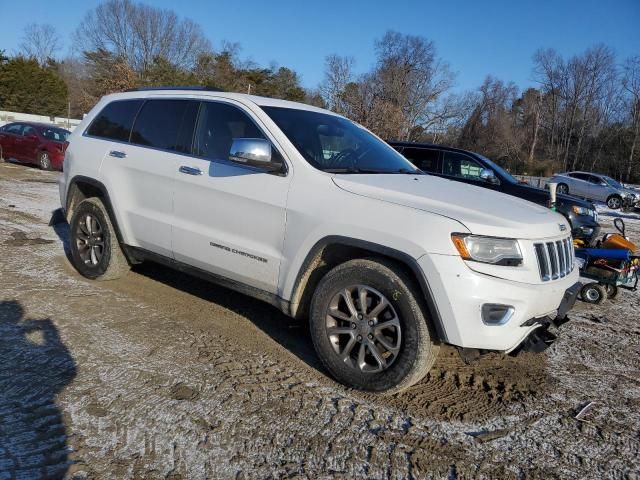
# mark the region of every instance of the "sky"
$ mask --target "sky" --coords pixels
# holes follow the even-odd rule
[[[420,0],[369,1],[351,0],[297,1],[259,0],[211,1],[201,0],[148,0],[147,4],[175,10],[179,15],[198,21],[215,48],[219,48],[223,41],[239,42],[242,56],[267,67],[272,61],[300,73],[304,87],[313,88],[323,79],[324,57],[333,53],[355,57],[357,73],[368,71],[375,63],[374,42],[388,30],[423,36],[434,42],[438,53],[457,74],[455,91],[476,89],[489,74],[506,81],[514,81],[521,89],[533,85],[531,56],[539,48],[552,47],[565,56],[577,54],[599,42],[614,48],[620,61],[632,55],[640,55],[640,0]],[[72,47],[71,35],[86,13],[98,4],[99,0],[0,0],[0,48],[11,54],[17,52],[25,25],[32,23],[49,23],[56,27],[64,42],[63,54]]]

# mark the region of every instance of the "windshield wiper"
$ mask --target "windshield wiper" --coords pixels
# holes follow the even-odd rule
[[[325,172],[332,173],[362,174],[398,174],[421,175],[425,175],[425,173],[418,169],[414,170],[410,170],[403,168],[396,170],[383,170],[371,169],[355,167],[350,167],[346,168],[338,168],[324,169]]]
[[[371,169],[367,169],[352,167],[347,168],[340,168],[324,169],[325,172],[332,173],[342,173],[355,174],[359,173],[366,174],[375,174],[394,173],[392,172],[384,171]]]

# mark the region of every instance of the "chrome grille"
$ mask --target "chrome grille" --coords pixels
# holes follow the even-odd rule
[[[538,263],[540,274],[542,281],[546,281],[555,280],[564,277],[572,271],[574,267],[574,255],[571,237],[556,241],[535,243],[534,246]]]

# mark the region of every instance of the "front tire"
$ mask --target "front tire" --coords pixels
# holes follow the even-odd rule
[[[557,187],[557,188],[556,192],[560,194],[568,194],[569,192],[569,188],[567,184],[563,183],[559,183]]]
[[[129,271],[130,266],[120,246],[111,221],[102,201],[98,198],[89,198],[79,203],[74,212],[70,224],[70,246],[72,263],[78,272],[89,279],[102,280],[111,280],[123,277]]]
[[[619,209],[622,205],[622,198],[618,195],[610,195],[612,196],[608,197],[606,203],[609,208],[614,210]]]
[[[356,259],[341,264],[326,274],[317,287],[312,300],[310,320],[311,335],[317,354],[324,365],[339,382],[353,388],[389,394],[404,390],[424,377],[436,360],[439,346],[435,344],[429,332],[425,311],[417,297],[420,291],[413,281],[392,263],[382,260]]]

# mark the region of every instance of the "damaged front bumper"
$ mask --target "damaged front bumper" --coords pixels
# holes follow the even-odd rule
[[[555,317],[545,316],[536,318],[532,318],[522,323],[520,326],[528,328],[535,327],[528,336],[525,337],[521,343],[511,350],[505,353],[514,356],[524,352],[531,352],[538,353],[544,351],[555,341],[557,337],[554,333],[565,323],[569,320],[567,314],[574,306],[582,285],[579,281],[569,287],[565,292],[556,313]],[[459,347],[458,350],[463,360],[468,363],[479,358],[481,354],[491,352],[488,350],[484,350],[469,348],[463,348]]]
[[[577,282],[566,290],[562,300],[558,308],[556,315],[553,319],[548,316],[530,319],[520,325],[524,327],[528,327],[538,325],[538,327],[530,333],[518,347],[509,353],[512,355],[516,355],[521,352],[533,352],[537,353],[545,350],[555,341],[557,336],[549,330],[557,331],[559,327],[568,321],[567,314],[574,306],[582,285],[580,282]]]

